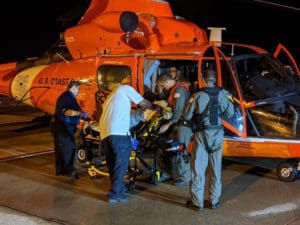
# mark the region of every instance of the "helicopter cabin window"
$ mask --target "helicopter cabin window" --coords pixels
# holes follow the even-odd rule
[[[108,65],[104,65],[100,67],[98,71],[97,81],[99,89],[105,92],[111,92],[117,85],[121,83],[121,81],[131,75],[131,71],[130,67],[126,66]]]

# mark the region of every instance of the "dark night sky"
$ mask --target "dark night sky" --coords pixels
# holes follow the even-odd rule
[[[213,0],[169,0],[175,14],[183,17],[199,25],[200,27],[205,28],[212,26],[226,27],[227,29],[223,34],[223,41],[237,42],[258,45],[272,52],[280,41],[296,56],[297,63],[300,64],[300,56],[298,40],[300,14],[300,4],[299,0],[268,0],[278,4],[280,3],[290,7],[279,7],[276,5],[265,4],[258,0],[225,0],[221,1]],[[30,57],[39,56],[55,42],[59,39],[59,31],[63,31],[64,27],[58,22],[57,18],[65,14],[70,10],[75,8],[83,10],[88,6],[89,0],[44,0],[40,1],[32,0],[23,1],[11,0],[8,2],[1,2],[0,15],[0,25],[1,29],[0,42],[0,63],[20,60]]]

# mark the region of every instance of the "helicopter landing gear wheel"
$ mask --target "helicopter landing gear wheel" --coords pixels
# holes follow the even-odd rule
[[[292,181],[296,178],[297,174],[297,169],[295,165],[291,163],[287,162],[280,162],[276,169],[276,173],[279,179],[279,180],[287,182],[291,182]]]

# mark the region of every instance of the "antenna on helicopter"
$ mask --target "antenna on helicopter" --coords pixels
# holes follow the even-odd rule
[[[210,42],[216,42],[216,44],[219,48],[221,46],[222,38],[222,31],[227,29],[224,27],[209,27],[206,29],[210,30],[210,34],[209,39]]]

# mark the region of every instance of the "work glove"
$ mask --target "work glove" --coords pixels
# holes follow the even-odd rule
[[[137,139],[135,138],[131,138],[132,149],[135,150],[137,150],[139,145],[139,143]]]
[[[164,100],[160,100],[158,101],[154,101],[153,104],[156,105],[161,106],[159,107],[164,108],[168,106],[168,102]]]
[[[151,109],[147,109],[144,111],[144,115],[145,121],[148,121],[155,115],[156,111]]]
[[[163,118],[167,120],[171,119],[172,115],[173,115],[172,108],[171,107],[167,107],[165,108],[164,109],[162,113],[163,117]]]
[[[80,112],[80,118],[81,118],[85,120],[87,120],[89,117],[89,113],[87,112]]]

